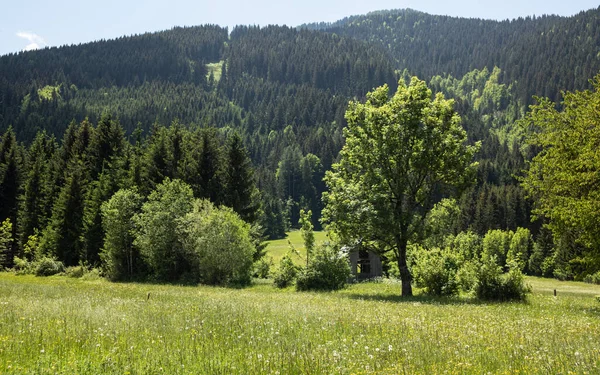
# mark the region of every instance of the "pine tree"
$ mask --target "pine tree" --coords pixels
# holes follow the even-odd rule
[[[49,224],[43,232],[40,246],[43,254],[53,256],[68,266],[78,265],[83,249],[83,245],[81,235],[83,231],[83,223],[85,200],[85,187],[86,181],[84,177],[84,169],[81,162],[77,162],[71,168],[67,176],[65,185],[61,190],[57,200],[53,207],[52,217]]]
[[[45,225],[48,218],[47,211],[45,206],[47,198],[46,196],[47,192],[46,186],[50,178],[50,161],[54,150],[53,139],[49,138],[45,132],[39,132],[29,150],[28,157],[29,169],[25,178],[23,193],[21,197],[19,217],[19,235],[21,246],[25,244],[30,236],[34,234],[36,230],[42,230]]]
[[[9,219],[11,223],[12,238],[16,238],[17,232],[18,198],[21,187],[22,153],[16,139],[13,129],[9,128],[3,136],[0,143],[0,222]],[[10,267],[17,250],[17,241],[11,241],[11,247],[6,254],[6,264]]]
[[[258,191],[255,185],[254,171],[250,160],[243,145],[242,140],[238,134],[234,133],[231,137],[228,143],[227,154],[227,159],[225,167],[224,204],[232,208],[241,218],[247,222],[252,223],[256,221],[259,208]]]
[[[222,195],[221,156],[221,151],[217,137],[216,129],[213,128],[203,129],[201,136],[200,173],[201,192],[199,197],[208,199],[212,202],[218,205],[222,202]]]

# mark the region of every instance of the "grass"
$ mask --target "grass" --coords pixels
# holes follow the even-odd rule
[[[288,233],[286,238],[282,239],[269,241],[266,250],[266,254],[272,257],[274,262],[275,266],[279,265],[281,258],[285,255],[290,253],[289,241],[300,254],[300,256],[292,255],[292,259],[299,265],[306,264],[306,251],[304,247],[304,243],[300,231],[292,231]],[[315,231],[315,241],[317,245],[327,240],[326,233],[325,231]]]
[[[356,284],[339,293],[298,293],[290,289],[281,291],[264,282],[242,290],[223,288],[114,283],[57,277],[40,278],[2,273],[0,277],[0,373],[7,374],[307,374],[333,373],[340,374],[488,374],[597,374],[600,370],[600,304],[594,298],[600,291],[598,286],[528,278],[534,290],[527,303],[480,303],[467,299],[436,299],[420,296],[409,299],[399,299],[400,285],[392,282]],[[552,294],[556,286],[559,292],[556,299]]]
[[[207,72],[207,76],[206,74],[207,79],[209,77],[211,72],[212,72],[215,80],[215,83],[219,81],[221,77],[222,67],[224,60],[214,63],[210,63],[206,64]]]

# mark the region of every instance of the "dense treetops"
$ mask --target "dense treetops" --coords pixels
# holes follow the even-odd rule
[[[366,15],[349,17],[331,24],[315,24],[302,26],[306,28],[322,30],[342,36],[348,36],[382,46],[391,52],[399,69],[409,69],[411,73],[427,79],[435,75],[448,73],[457,77],[475,69],[499,67],[505,72],[501,80],[505,83],[517,82],[519,99],[530,104],[532,95],[546,96],[557,102],[561,90],[570,90],[589,87],[587,81],[600,70],[600,60],[597,49],[600,39],[600,9],[592,9],[570,17],[548,16],[499,21],[431,15],[408,9],[373,12]]]
[[[323,176],[337,160],[344,143],[345,114],[349,101],[362,102],[371,89],[386,84],[394,91],[399,80],[407,84],[414,73],[427,80],[432,91],[454,99],[454,109],[461,117],[468,144],[483,141],[475,159],[478,163],[475,183],[457,201],[460,216],[452,223],[452,233],[469,230],[482,237],[490,230],[528,229],[536,240],[543,240],[536,254],[545,259],[553,247],[541,219],[531,223],[532,200],[527,198],[518,178],[539,149],[523,147],[522,129],[513,124],[524,115],[532,94],[547,96],[556,103],[560,90],[587,88],[589,79],[600,69],[598,53],[598,10],[591,10],[572,17],[546,16],[499,22],[429,15],[409,10],[380,12],[348,18],[333,24],[306,25],[298,29],[276,26],[235,28],[229,36],[227,29],[212,25],[181,28],[111,40],[0,56],[0,222],[9,217],[14,240],[7,249],[8,259],[37,241],[41,249],[54,249],[68,242],[63,255],[71,263],[81,259],[98,262],[102,235],[102,205],[121,187],[137,186],[139,195],[146,198],[165,178],[178,179],[190,185],[195,197],[230,206],[247,221],[258,220],[271,238],[282,237],[287,229],[297,227],[301,209],[313,211],[312,224],[319,229],[322,208]],[[536,270],[550,275],[553,269],[536,263]],[[65,217],[77,218],[66,224]]]

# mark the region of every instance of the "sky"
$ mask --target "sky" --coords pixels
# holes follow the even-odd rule
[[[366,0],[361,1],[347,0],[175,0],[147,0],[143,1],[115,0],[92,1],[82,0],[60,0],[56,1],[40,0],[7,0],[0,14],[0,55],[45,47],[84,43],[96,40],[117,38],[121,36],[168,29],[174,26],[187,26],[211,23],[232,28],[237,24],[265,25],[274,24],[294,26],[312,22],[332,22],[347,16],[364,14],[376,10],[409,8],[433,14],[502,20],[535,15],[552,14],[568,16],[599,6],[598,0],[508,0],[501,1],[479,0]]]

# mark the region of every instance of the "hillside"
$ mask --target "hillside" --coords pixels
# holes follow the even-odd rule
[[[300,28],[325,31],[341,36],[347,36],[385,47],[393,57],[397,68],[401,70],[406,69],[422,78],[429,80],[432,76],[448,74],[459,77],[475,69],[499,67],[504,73],[501,79],[503,83],[517,82],[517,96],[521,100],[530,104],[532,95],[545,96],[555,101],[559,99],[560,91],[589,88],[588,80],[600,70],[600,8],[586,11],[571,17],[546,16],[499,21],[431,15],[409,9],[372,12],[366,15],[349,17],[333,23],[320,23],[304,25]]]
[[[3,204],[0,219],[11,218],[15,236],[41,228],[21,229],[23,205],[29,184],[38,189],[38,174],[44,174],[42,191],[47,195],[39,222],[47,224],[53,214],[52,202],[73,178],[66,165],[83,156],[98,163],[92,173],[74,168],[88,179],[80,195],[88,200],[99,181],[103,160],[85,150],[97,127],[113,127],[120,159],[109,165],[117,177],[108,192],[130,183],[148,194],[164,177],[189,179],[197,193],[220,190],[213,185],[208,190],[194,173],[203,168],[195,159],[205,147],[222,167],[226,140],[238,132],[253,165],[260,209],[260,221],[270,238],[279,238],[292,227],[297,227],[300,208],[312,209],[315,229],[321,229],[322,194],[326,188],[322,178],[335,161],[344,142],[345,113],[349,99],[363,99],[370,90],[387,83],[393,93],[399,80],[407,81],[411,73],[427,79],[432,90],[453,98],[470,143],[483,141],[478,155],[477,183],[460,198],[461,215],[453,231],[471,230],[483,236],[490,229],[514,230],[526,226],[537,238],[542,223],[531,221],[531,204],[517,181],[529,154],[521,146],[521,136],[514,124],[525,112],[532,95],[544,95],[556,100],[560,90],[587,88],[588,82],[600,68],[598,21],[600,10],[591,10],[572,17],[548,16],[501,22],[436,16],[410,10],[396,10],[351,17],[332,24],[304,25],[298,28],[239,26],[231,30],[213,25],[180,28],[84,44],[0,56],[0,131],[2,135],[0,193]],[[98,205],[95,220],[99,227]],[[180,161],[194,165],[181,167]]]

